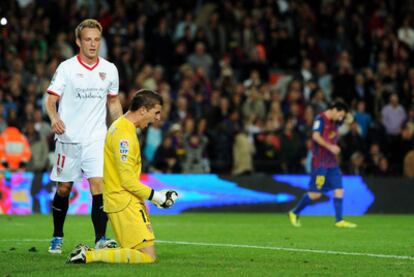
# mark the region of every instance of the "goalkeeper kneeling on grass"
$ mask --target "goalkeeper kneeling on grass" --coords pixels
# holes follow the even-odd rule
[[[153,263],[156,259],[154,243],[155,239],[145,204],[146,198],[160,208],[168,208],[172,206],[178,196],[177,192],[170,190],[155,191],[139,181],[141,170],[141,158],[139,142],[136,133],[136,128],[142,129],[147,127],[149,123],[160,120],[162,103],[162,98],[155,92],[148,90],[139,90],[133,98],[129,110],[112,124],[107,132],[104,151],[104,209],[107,213],[113,230],[121,248],[94,250],[80,243],[70,254],[67,263],[89,263],[96,262],[119,263]]]

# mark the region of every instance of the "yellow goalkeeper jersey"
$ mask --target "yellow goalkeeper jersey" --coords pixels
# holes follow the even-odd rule
[[[145,199],[148,199],[153,192],[151,188],[140,182],[141,166],[141,158],[140,147],[134,124],[123,116],[114,121],[107,132],[104,150],[104,190],[103,194],[104,200],[104,209],[106,213],[118,212],[122,210],[133,200],[137,200],[143,203]]]

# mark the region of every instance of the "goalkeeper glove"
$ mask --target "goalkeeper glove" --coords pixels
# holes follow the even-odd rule
[[[158,191],[152,190],[149,200],[153,203],[159,208],[169,208],[174,204],[176,199],[178,198],[178,194],[176,191],[170,190],[166,189],[168,190],[164,190]]]

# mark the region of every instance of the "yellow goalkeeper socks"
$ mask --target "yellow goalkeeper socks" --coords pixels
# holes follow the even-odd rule
[[[91,250],[86,252],[86,263],[98,262],[113,263],[153,263],[155,260],[149,255],[138,250],[126,248],[121,248],[111,249],[107,249]]]

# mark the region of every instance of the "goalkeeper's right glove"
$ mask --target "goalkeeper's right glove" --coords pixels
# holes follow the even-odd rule
[[[178,198],[178,194],[175,190],[164,190],[158,191],[152,190],[149,200],[153,203],[159,208],[169,208],[174,204],[176,199]]]

